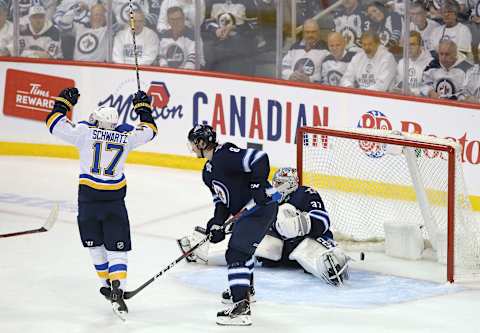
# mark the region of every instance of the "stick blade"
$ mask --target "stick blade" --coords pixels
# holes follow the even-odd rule
[[[55,223],[58,217],[59,209],[60,208],[58,203],[56,203],[52,209],[44,225],[43,226],[43,230],[44,228],[46,232],[47,231],[51,229]]]

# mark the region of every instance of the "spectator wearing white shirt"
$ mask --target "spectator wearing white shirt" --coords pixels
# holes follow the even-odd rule
[[[160,9],[157,26],[157,30],[160,32],[170,29],[171,27],[168,21],[168,9],[172,7],[180,7],[182,10],[185,17],[185,24],[189,29],[194,29],[196,20],[196,5],[195,0],[163,0]],[[205,0],[196,0],[199,2],[201,10],[200,15],[201,20],[199,24],[203,23],[205,16]]]
[[[57,28],[53,26],[52,22],[46,19],[46,9],[38,4],[29,8],[29,23],[21,28],[19,42],[19,52],[21,57],[42,58],[51,58],[58,59],[62,57],[60,37],[60,33]]]
[[[195,42],[192,30],[186,27],[185,17],[182,8],[174,6],[167,9],[167,13],[169,29],[160,33],[159,65],[162,66],[187,69],[195,69],[196,54],[195,53]]]
[[[441,40],[452,40],[457,46],[458,51],[464,53],[467,57],[471,57],[471,49],[472,37],[470,29],[465,25],[459,22],[458,21],[458,14],[460,10],[459,4],[454,0],[446,0],[443,5],[441,11],[444,24],[434,29],[432,33],[432,43],[434,46],[438,46]]]
[[[458,99],[463,98],[463,89],[467,72],[472,66],[472,64],[465,60],[458,57],[456,44],[451,40],[442,40],[438,47],[438,60],[434,59],[427,67],[424,72],[423,78],[423,82],[421,90],[422,95],[433,98]]]
[[[346,41],[342,34],[338,32],[331,32],[328,37],[327,42],[329,53],[322,63],[322,78],[321,83],[335,86],[339,86],[342,78],[350,62],[355,54],[355,52],[349,51],[346,50]]]
[[[423,73],[426,67],[430,64],[433,59],[430,53],[423,48],[422,43],[422,37],[420,33],[416,31],[411,31],[409,39],[409,52],[410,52],[408,64],[408,87],[412,94],[419,96],[422,83]],[[399,62],[397,69],[396,85],[394,90],[403,90],[404,76],[405,60],[402,58]]]
[[[301,41],[294,44],[292,46],[283,59],[282,64],[282,78],[288,80],[306,82],[321,82],[321,69],[323,61],[328,54],[327,50],[321,48],[320,31],[317,21],[308,18],[304,23],[303,28],[303,38]]]
[[[421,34],[424,48],[428,51],[435,51],[438,45],[433,45],[432,34],[434,29],[440,26],[439,23],[427,17],[427,10],[423,2],[417,1],[410,5],[410,15],[411,19],[410,30],[418,31]]]
[[[4,2],[0,0],[0,56],[13,56],[13,24],[7,20],[8,10],[8,5]]]
[[[134,14],[135,29],[136,45],[136,51],[139,65],[153,65],[157,59],[159,48],[159,42],[157,34],[151,29],[145,26],[145,17],[142,11],[135,11]],[[135,64],[133,38],[131,28],[127,26],[115,36],[113,50],[112,59],[114,63]]]
[[[396,63],[393,56],[381,43],[378,35],[371,32],[364,32],[361,37],[362,49],[354,56],[341,80],[341,86],[348,87],[379,91],[388,91],[393,84],[396,72]]]
[[[107,35],[106,16],[106,10],[103,4],[95,4],[89,10],[90,14],[89,18],[89,22],[85,24],[81,23],[74,23],[72,29],[75,36],[75,46],[73,59],[79,61],[92,61],[103,62],[107,60],[108,50],[107,45],[109,36]]]
[[[463,93],[465,100],[471,102],[480,103],[480,65],[476,64],[475,66],[471,68],[467,71],[466,76],[463,87]]]

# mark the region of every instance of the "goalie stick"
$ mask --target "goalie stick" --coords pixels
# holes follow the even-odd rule
[[[189,256],[197,249],[206,242],[210,240],[211,234],[208,234],[205,238],[201,240],[194,246],[188,251],[184,253],[147,281],[143,284],[137,288],[131,291],[126,291],[124,294],[124,299],[129,299],[133,297],[146,287],[149,285],[181,261]],[[230,230],[230,226],[237,220],[242,217],[246,215],[254,212],[258,207],[252,200],[240,211],[232,217],[227,220],[222,226],[222,229],[227,232]],[[279,202],[281,198],[281,194],[277,192],[272,193],[272,200],[267,203],[267,205],[275,202]]]
[[[17,236],[31,234],[45,232],[51,229],[56,221],[58,216],[59,208],[59,204],[55,204],[45,222],[43,226],[39,228],[17,232],[4,234],[0,234],[0,238],[4,238]]]

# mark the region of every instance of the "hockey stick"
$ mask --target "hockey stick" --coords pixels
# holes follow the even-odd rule
[[[140,90],[140,83],[139,70],[137,53],[136,40],[135,24],[133,8],[132,4],[132,0],[129,0],[129,6],[130,26],[132,33],[133,44],[134,50],[134,54],[135,66],[136,74],[137,86],[139,92]]]
[[[31,234],[45,232],[51,229],[56,221],[58,216],[59,208],[59,204],[55,204],[50,213],[46,221],[42,227],[35,229],[27,230],[19,232],[10,233],[4,234],[0,234],[0,238],[4,238],[17,236]]]
[[[208,234],[205,238],[201,240],[194,246],[188,251],[184,253],[151,278],[143,284],[137,288],[131,291],[126,291],[124,294],[124,299],[129,299],[133,297],[146,287],[149,285],[181,261],[189,256],[197,249],[206,242],[210,240],[211,234]],[[232,217],[227,220],[221,227],[224,230],[228,231],[228,229],[234,222],[240,218],[252,213],[257,210],[260,206],[254,204],[253,200],[245,206],[245,207]],[[281,199],[281,195],[277,192],[271,195],[272,200],[266,203],[268,205],[277,202]]]

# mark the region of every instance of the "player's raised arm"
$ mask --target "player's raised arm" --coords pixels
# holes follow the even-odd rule
[[[48,115],[46,119],[46,125],[50,132],[61,139],[75,145],[78,145],[81,138],[82,128],[77,126],[68,120],[66,116],[67,112],[71,111],[78,101],[80,94],[77,88],[74,87],[70,88],[66,88],[61,91],[55,102],[52,110]]]
[[[151,97],[146,94],[145,92],[140,90],[134,96],[133,100],[134,110],[139,116],[140,122],[136,129],[132,132],[131,132],[129,141],[131,150],[152,140],[157,134],[158,130],[152,114]]]

